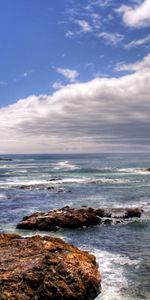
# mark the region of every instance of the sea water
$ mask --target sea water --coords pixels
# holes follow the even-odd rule
[[[18,232],[24,236],[42,233],[30,231],[16,230],[16,224],[21,220],[23,216],[28,215],[36,211],[47,211],[56,208],[60,208],[67,205],[74,207],[88,206],[93,207],[143,207],[145,212],[140,220],[123,225],[109,225],[97,226],[86,229],[68,230],[62,230],[52,233],[46,233],[54,236],[58,236],[64,239],[64,240],[92,253],[96,256],[102,276],[102,293],[96,300],[142,300],[146,299],[150,300],[150,236],[149,232],[150,228],[150,172],[148,169],[150,166],[150,153],[128,154],[112,154],[108,154],[78,155],[17,155],[9,156],[13,161],[0,161],[0,232]]]

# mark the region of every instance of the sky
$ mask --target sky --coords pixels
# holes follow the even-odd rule
[[[36,0],[0,0],[0,154],[31,153],[90,153],[113,152],[150,152],[150,0]]]

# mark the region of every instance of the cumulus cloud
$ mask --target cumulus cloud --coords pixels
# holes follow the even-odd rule
[[[150,25],[150,0],[145,0],[141,2],[139,2],[141,3],[132,7],[130,6],[122,5],[117,11],[122,14],[124,23],[128,26],[133,27],[145,27]]]
[[[150,142],[149,123],[150,107],[150,54],[142,60],[127,67],[135,71],[134,73],[116,78],[95,78],[94,80],[84,83],[78,83],[70,84],[50,95],[31,96],[25,99],[21,99],[14,104],[0,109],[0,137],[1,145],[0,152],[19,152],[76,152],[107,151],[120,151],[149,150]]]
[[[71,81],[69,82],[75,82],[77,77],[79,76],[79,74],[76,70],[65,68],[57,68],[56,70],[57,72],[65,77]]]
[[[124,35],[118,33],[102,32],[96,35],[101,38],[103,38],[106,42],[108,44],[114,46],[116,46],[121,43],[124,38]]]
[[[136,63],[128,64],[123,64],[122,62],[117,64],[115,68],[116,71],[133,71],[133,72],[137,71],[141,71],[145,70],[150,71],[150,54],[149,54],[141,61],[137,61]]]

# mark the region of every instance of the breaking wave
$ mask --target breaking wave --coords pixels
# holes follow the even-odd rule
[[[72,164],[68,161],[62,161],[60,162],[59,162],[55,164],[54,165],[54,169],[57,170],[71,170],[80,169],[79,166],[78,166],[74,164]]]
[[[118,172],[123,173],[138,174],[144,175],[145,174],[150,174],[150,169],[148,168],[120,168],[122,169],[117,169]]]
[[[132,260],[128,257],[120,256],[119,254],[115,254],[105,251],[100,251],[95,249],[94,254],[95,255],[100,267],[100,271],[102,275],[102,293],[95,299],[98,300],[132,300],[131,296],[127,296],[127,290],[124,296],[124,291],[128,289],[128,281],[124,273],[124,267],[125,265],[137,267],[140,263],[140,260]]]

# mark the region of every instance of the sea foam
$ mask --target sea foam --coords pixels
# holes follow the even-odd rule
[[[118,254],[114,254],[106,251],[101,251],[97,249],[98,250],[95,249],[94,255],[95,255],[100,267],[100,271],[102,275],[102,293],[95,299],[98,300],[132,300],[131,295],[130,297],[127,293],[128,287],[128,280],[124,272],[124,266],[126,265],[135,267],[136,266],[140,264],[140,260],[132,260],[128,257],[122,256]]]

